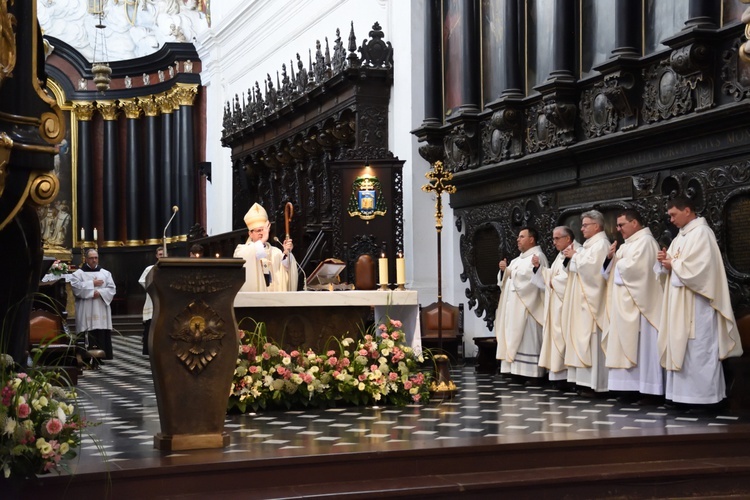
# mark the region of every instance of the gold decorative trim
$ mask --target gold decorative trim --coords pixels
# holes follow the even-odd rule
[[[181,106],[192,106],[195,98],[197,96],[198,88],[198,84],[177,84],[175,88],[171,91],[173,95]]]
[[[143,240],[127,240],[124,242],[124,246],[129,247],[141,246],[144,244]]]
[[[15,67],[17,55],[16,34],[15,30],[16,22],[15,16],[8,13],[7,0],[2,0],[0,3],[0,33],[2,33],[2,37],[0,37],[0,87],[6,78],[10,78]]]
[[[160,245],[162,244],[162,240],[160,239],[147,239],[144,241],[144,245]]]
[[[42,123],[41,119],[36,117],[30,116],[17,115],[0,111],[0,117],[4,121],[21,125],[29,125],[38,126]]]
[[[124,245],[125,247],[124,242],[120,241],[102,241],[102,242],[99,247],[106,248],[123,247]]]
[[[73,102],[73,110],[75,115],[78,120],[83,121],[91,121],[96,110],[96,106],[91,102],[84,101],[82,102]]]
[[[96,106],[105,121],[113,121],[117,119],[119,112],[117,105],[115,101],[97,101]]]
[[[43,206],[48,205],[55,199],[59,192],[60,186],[59,180],[54,173],[42,173],[33,178],[29,191],[29,196],[32,204],[39,206]]]
[[[0,197],[2,197],[5,185],[5,180],[8,173],[5,167],[8,163],[10,158],[13,145],[13,140],[3,131],[0,135]]]
[[[142,111],[137,98],[133,98],[129,99],[123,99],[119,101],[119,106],[124,112],[126,118],[131,119],[138,119]]]
[[[155,96],[154,98],[162,114],[169,114],[173,112],[176,108],[176,103],[174,97],[166,93]]]
[[[177,235],[179,236],[174,236],[166,239],[168,243],[186,242],[187,240],[187,235]]]
[[[190,303],[180,314],[175,317],[175,323],[179,330],[169,335],[173,341],[172,348],[178,358],[192,374],[198,375],[221,351],[223,346],[221,341],[227,332],[224,320],[204,300],[200,299]]]
[[[159,108],[153,96],[150,95],[144,99],[139,99],[139,103],[146,117],[153,117],[157,116],[159,112]]]
[[[82,246],[84,248],[95,248],[97,247],[97,243],[94,241],[80,241],[79,239],[79,243],[78,246]]]
[[[72,104],[68,101],[64,91],[61,85],[51,77],[48,77],[47,86],[54,96],[56,100],[58,105],[62,111],[68,111],[72,109]]]

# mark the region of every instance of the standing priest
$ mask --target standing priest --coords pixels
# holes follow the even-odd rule
[[[649,228],[643,226],[640,214],[635,209],[624,209],[617,216],[617,228],[624,238],[624,242],[618,249],[616,241],[611,245],[603,275],[610,279],[609,300],[609,328],[603,333],[602,346],[606,355],[606,365],[609,369],[609,390],[639,392],[646,395],[664,396],[664,380],[657,344],[657,330],[660,321],[663,296],[662,279],[655,279],[652,272],[659,247]]]
[[[548,264],[546,257],[537,243],[537,232],[532,228],[523,228],[517,238],[518,249],[522,253],[508,264],[504,258],[499,264],[498,282],[501,289],[501,295],[496,315],[497,359],[501,360],[501,372],[533,378],[543,377],[545,370],[538,364],[542,341],[542,324],[544,308],[544,292],[532,282],[534,275],[534,266],[531,259],[536,256],[541,266],[546,268]]]
[[[85,264],[71,275],[70,283],[75,298],[76,314],[76,329],[79,334],[85,333],[87,337],[87,349],[99,349],[105,351],[105,359],[113,359],[113,351],[111,339],[112,321],[110,305],[116,293],[116,287],[111,273],[99,266],[99,258],[97,250],[89,249],[85,255]]]
[[[568,273],[567,269],[568,261],[563,252],[567,248],[572,246],[577,251],[581,246],[574,238],[574,234],[568,226],[558,226],[553,231],[553,244],[559,253],[553,262],[550,268],[539,268],[542,260],[538,257],[532,257],[532,263],[535,268],[534,283],[545,291],[543,322],[543,338],[539,361],[539,365],[549,370],[549,380],[555,382],[564,384],[567,379],[567,369],[564,362],[566,347],[562,327],[562,319],[563,301],[568,279]]]
[[[668,249],[661,249],[657,256],[659,263],[654,270],[668,275],[661,317],[658,341],[662,365],[667,369],[666,398],[677,403],[705,405],[718,403],[726,396],[726,389],[721,360],[730,357],[741,356],[743,351],[731,303],[723,261],[714,233],[703,217],[697,217],[694,203],[689,198],[677,197],[668,202],[668,214],[672,223],[680,230]]]
[[[283,252],[278,248],[271,246],[268,242],[270,226],[266,210],[256,202],[246,214],[244,218],[249,234],[248,242],[237,246],[233,256],[245,259],[246,280],[240,292],[275,291],[297,291],[297,264],[292,253],[293,244],[291,239],[286,238],[283,243]]]
[[[581,393],[592,397],[594,392],[604,392],[608,390],[608,377],[604,354],[601,348],[601,332],[606,329],[608,321],[606,307],[606,291],[607,283],[601,272],[610,247],[610,243],[604,231],[604,219],[602,213],[594,209],[581,215],[581,230],[586,240],[581,248],[569,247],[563,250],[564,257],[571,258],[568,267],[569,275],[563,309],[563,331],[566,336],[565,363],[568,367],[568,381],[587,389],[582,389]]]

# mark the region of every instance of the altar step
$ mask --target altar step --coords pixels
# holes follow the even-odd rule
[[[243,459],[232,453],[218,453],[208,450],[189,465],[135,468],[119,469],[116,462],[109,473],[78,473],[73,477],[48,477],[39,482],[40,491],[26,490],[28,499],[41,491],[66,488],[66,498],[101,497],[108,491],[111,498],[244,498],[248,499],[287,498],[475,498],[548,498],[663,498],[707,496],[747,498],[750,493],[750,426],[739,424],[695,434],[676,428],[673,433],[637,431],[631,436],[589,437],[582,433],[550,434],[520,437],[502,436],[488,445],[489,438],[463,440],[457,446],[447,440],[438,448],[419,441],[398,443],[318,455],[312,454]]]
[[[138,335],[142,335],[143,329],[143,324],[142,315],[138,314],[139,315],[117,315],[112,317],[113,329],[117,334],[125,336]],[[68,319],[68,327],[70,332],[75,332],[76,328],[75,319]]]

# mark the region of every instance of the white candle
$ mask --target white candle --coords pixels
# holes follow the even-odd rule
[[[381,285],[387,285],[389,281],[388,278],[388,260],[385,256],[383,253],[379,261],[379,277]]]
[[[397,277],[396,284],[401,285],[405,284],[405,260],[400,252],[396,260],[396,267]]]
[[[81,241],[85,241],[85,230],[82,226],[80,232],[80,239]]]
[[[98,235],[97,230],[95,227],[93,230],[93,237],[94,241],[98,241]]]

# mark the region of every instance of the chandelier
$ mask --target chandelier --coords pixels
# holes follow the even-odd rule
[[[92,67],[93,80],[98,91],[102,92],[109,91],[112,71],[109,65],[106,44],[106,37],[103,30],[107,27],[103,23],[103,9],[98,9],[98,23],[95,25],[96,31],[94,43],[94,49]]]

